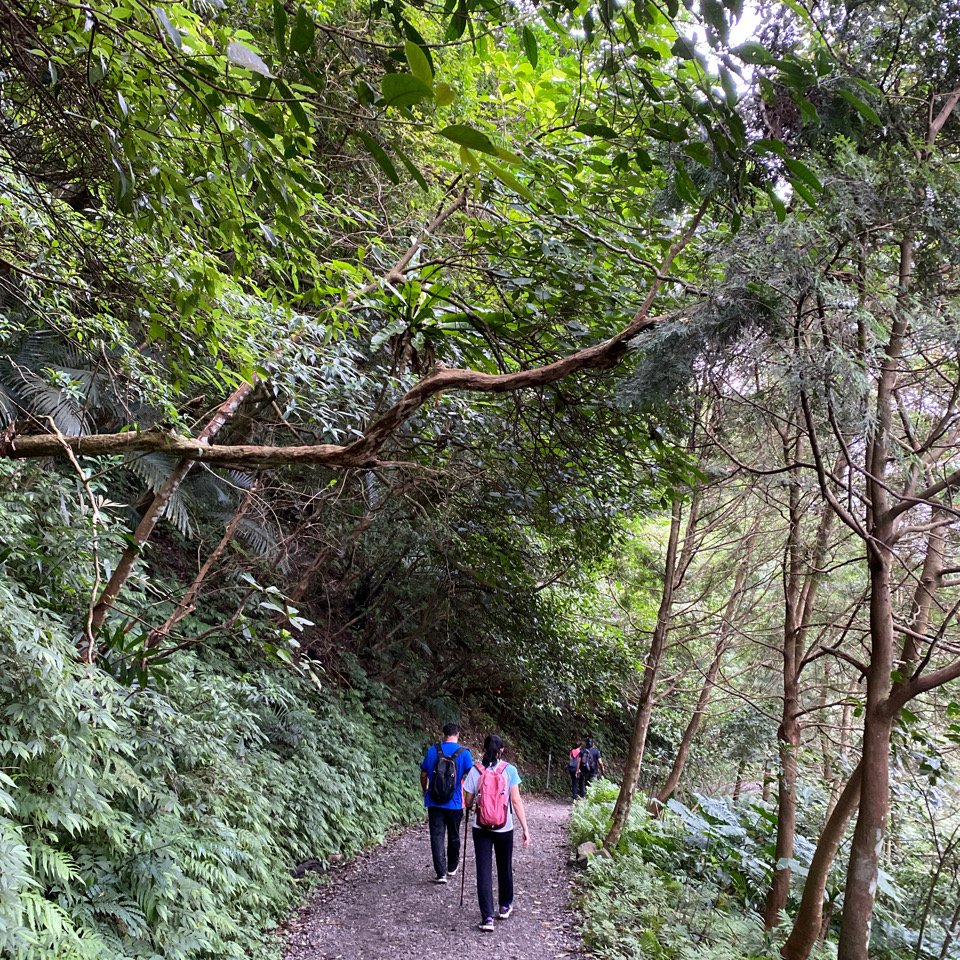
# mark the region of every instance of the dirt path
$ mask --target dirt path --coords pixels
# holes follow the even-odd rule
[[[459,909],[460,883],[434,884],[426,824],[411,829],[344,868],[306,904],[285,931],[287,939],[286,960],[442,960],[474,955],[482,947],[483,955],[508,960],[554,960],[558,958],[585,957],[569,900],[569,877],[566,827],[570,804],[551,798],[526,798],[526,806],[533,842],[527,851],[518,844],[514,854],[515,910],[509,920],[498,922],[494,934],[477,931],[479,912],[476,893],[473,843],[469,837],[464,907]]]

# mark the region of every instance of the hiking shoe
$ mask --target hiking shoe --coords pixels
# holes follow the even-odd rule
[[[446,875],[449,879],[455,877],[458,873],[459,869],[459,865],[448,871]]]
[[[480,931],[493,932],[495,928],[494,920],[493,916],[485,919],[477,926]]]
[[[505,907],[501,906],[498,915],[498,919],[503,920],[508,919],[511,915],[513,911],[513,904]]]
[[[433,880],[437,884],[443,884],[447,883],[447,876],[438,876]]]

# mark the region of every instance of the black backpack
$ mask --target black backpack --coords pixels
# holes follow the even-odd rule
[[[588,775],[593,775],[597,769],[597,753],[596,748],[584,748],[580,754],[580,758],[581,770]]]
[[[448,803],[453,799],[458,781],[457,772],[457,758],[466,748],[460,745],[449,757],[442,752],[442,744],[438,743],[436,747],[438,759],[430,778],[429,787],[429,797],[434,804],[441,805]]]

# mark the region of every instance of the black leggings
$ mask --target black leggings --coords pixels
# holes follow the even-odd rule
[[[585,795],[584,778],[582,773],[578,774],[570,772],[571,784],[571,795],[573,800],[575,800],[579,797],[584,797]]]
[[[480,910],[482,919],[495,917],[494,908],[492,874],[492,862],[494,852],[496,857],[499,905],[501,909],[511,906],[514,894],[512,858],[514,841],[514,831],[497,832],[475,827],[473,832],[476,860],[477,888]]]

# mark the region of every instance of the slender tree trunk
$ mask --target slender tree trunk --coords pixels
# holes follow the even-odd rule
[[[178,623],[194,610],[203,584],[210,571],[218,561],[236,534],[238,528],[253,502],[258,484],[255,481],[246,494],[226,527],[222,538],[206,559],[194,580],[164,624],[149,633],[145,646],[147,650],[158,645]]]
[[[737,772],[733,791],[732,798],[735,802],[739,798],[742,791],[746,767],[746,758],[741,758],[738,764]]]
[[[788,864],[793,858],[796,826],[796,783],[798,767],[798,751],[801,737],[799,688],[802,579],[800,486],[798,480],[798,467],[792,467],[789,494],[789,528],[785,549],[784,604],[784,624],[782,650],[782,712],[777,734],[779,759],[777,828],[774,871],[764,908],[764,924],[767,929],[775,928],[787,903],[792,873]],[[796,450],[784,441],[784,458],[787,463],[796,462]]]
[[[673,765],[664,783],[651,804],[651,811],[659,809],[673,794],[680,780],[694,740],[699,730],[713,691],[722,660],[729,641],[730,628],[746,579],[751,552],[753,533],[746,541],[744,554],[738,567],[733,588],[723,614],[712,659],[706,674],[696,707],[683,733]]]
[[[655,686],[662,656],[669,630],[674,592],[676,585],[677,551],[682,519],[682,507],[680,499],[674,499],[667,548],[663,588],[657,621],[653,634],[643,676],[638,705],[619,794],[613,811],[611,826],[603,846],[610,851],[617,845],[626,825],[641,766],[654,703]],[[691,517],[687,527],[685,549],[691,541],[696,512],[691,508]]]
[[[761,796],[764,803],[769,802],[772,790],[772,786],[774,779],[772,776],[772,762],[768,757],[764,762],[762,777],[762,792]]]
[[[785,462],[792,465],[789,498],[789,531],[785,547],[784,624],[782,657],[783,671],[783,694],[781,722],[778,731],[780,770],[778,781],[778,814],[774,872],[764,909],[764,922],[767,930],[776,927],[788,902],[792,873],[789,863],[794,857],[797,810],[798,753],[802,736],[800,680],[807,637],[830,540],[834,516],[828,504],[821,511],[812,554],[808,563],[805,559],[801,541],[802,523],[805,511],[800,498],[799,467],[800,439],[791,445],[784,441]]]
[[[874,902],[889,803],[889,758],[892,727],[896,712],[890,702],[895,643],[891,580],[892,548],[896,538],[896,517],[890,513],[887,470],[898,366],[908,326],[905,301],[913,269],[913,239],[908,237],[901,243],[898,304],[877,382],[876,419],[865,456],[866,490],[869,504],[867,514],[867,547],[870,576],[870,661],[867,676],[862,759],[863,774],[858,818],[851,846],[837,960],[868,960]]]
[[[958,901],[945,934],[944,939],[939,957],[939,960],[945,960],[953,941],[960,933],[960,898]]]
[[[113,573],[93,608],[91,625],[94,632],[101,627],[133,570],[146,544],[166,510],[169,503],[197,462],[191,459],[182,459],[156,492],[136,528]],[[208,444],[234,415],[239,407],[254,389],[254,384],[244,383],[239,387],[222,403],[197,437],[198,442]]]
[[[862,765],[858,765],[844,789],[840,794],[824,826],[804,885],[803,892],[791,932],[781,951],[784,960],[806,960],[824,929],[823,903],[827,880],[848,823],[856,809],[859,801]]]

